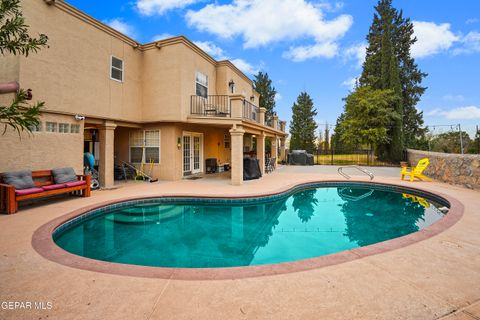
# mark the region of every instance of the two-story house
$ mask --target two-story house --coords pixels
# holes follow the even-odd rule
[[[204,172],[206,159],[215,158],[218,164],[229,164],[231,168],[231,182],[236,185],[241,184],[243,179],[243,158],[246,153],[255,154],[264,170],[265,140],[271,139],[272,157],[281,158],[285,156],[285,124],[275,116],[271,121],[265,122],[265,110],[258,108],[259,95],[252,87],[252,81],[229,61],[217,61],[187,39],[181,36],[145,44],[141,44],[91,17],[61,0],[22,0],[22,9],[31,34],[44,33],[49,37],[49,47],[27,56],[0,56],[0,82],[17,80],[22,88],[32,88],[34,100],[46,101],[40,123],[32,135],[23,134],[21,139],[10,129],[0,139],[0,172],[26,168],[36,170],[72,165],[77,171],[82,172],[84,152],[93,152],[98,163],[101,186],[112,187],[114,176],[114,164],[122,161],[138,165],[145,163],[144,170],[155,178],[173,180]],[[11,99],[12,95],[4,95],[0,97],[4,101]]]

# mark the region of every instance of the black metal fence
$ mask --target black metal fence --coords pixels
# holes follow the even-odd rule
[[[259,122],[259,108],[253,104],[246,100],[244,100],[243,103],[243,113],[242,115],[244,119],[253,120],[251,121]]]
[[[399,164],[394,164],[385,161],[379,160],[372,150],[366,149],[345,150],[333,149],[324,149],[318,150],[313,153],[314,157],[314,163],[317,165],[351,165],[374,166],[396,166]]]
[[[193,95],[191,97],[191,114],[196,115],[210,116],[221,117],[231,117],[231,111],[229,97],[226,95],[210,95],[206,97]]]

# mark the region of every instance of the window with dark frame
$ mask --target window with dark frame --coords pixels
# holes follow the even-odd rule
[[[123,61],[113,56],[111,56],[111,75],[110,75],[112,79],[123,82]]]
[[[199,96],[206,98],[208,97],[208,76],[202,73],[197,71],[196,74],[196,95]]]

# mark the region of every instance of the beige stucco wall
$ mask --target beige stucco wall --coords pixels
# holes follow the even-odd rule
[[[254,104],[258,105],[259,99],[259,94],[254,90],[253,90],[251,81],[247,81],[245,78],[240,75],[228,64],[223,62],[217,66],[217,70],[216,72],[218,81],[216,85],[217,93],[221,95],[230,95],[228,84],[232,79],[235,84],[235,94],[240,94],[246,97],[249,102],[252,94],[255,98]]]
[[[208,95],[216,95],[216,71],[215,66],[212,62],[191,49],[182,43],[177,43],[164,46],[160,49],[157,48],[149,49],[144,52],[143,83],[143,121],[186,121],[187,117],[190,113],[190,97],[195,94],[196,86],[195,80],[196,70],[208,76]]]
[[[19,80],[19,58],[18,54],[17,56],[10,54],[6,54],[2,56],[0,56],[0,83],[6,82],[17,81]]]
[[[29,169],[30,170],[40,170],[51,169],[57,167],[73,167],[78,174],[81,174],[83,170],[83,123],[75,120],[72,116],[68,116],[51,114],[44,114],[41,116],[42,126],[42,131],[34,133],[30,135],[23,133],[20,140],[17,134],[13,130],[8,129],[5,135],[0,135],[0,172]],[[70,133],[46,132],[46,121],[61,123],[80,124],[80,133]]]
[[[32,89],[35,96],[44,101],[47,109],[113,119],[121,119],[133,121],[141,121],[141,62],[142,54],[127,43],[53,6],[46,5],[44,1],[36,0],[23,0],[22,9],[31,34],[45,33],[49,38],[48,42],[49,48],[43,48],[37,53],[30,54],[28,58],[20,57],[20,72],[19,79],[23,87]],[[111,54],[123,60],[125,66],[123,83],[110,79],[110,62]]]

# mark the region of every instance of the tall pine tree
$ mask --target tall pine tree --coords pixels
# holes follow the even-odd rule
[[[410,48],[417,41],[413,34],[413,25],[409,18],[403,18],[403,12],[392,7],[392,0],[380,0],[375,8],[376,12],[367,37],[368,43],[367,51],[360,82],[360,86],[369,86],[374,89],[391,89],[402,98],[394,108],[402,117],[390,125],[389,134],[392,138],[389,144],[379,149],[384,151],[381,155],[389,158],[393,161],[401,160],[401,152],[405,146],[414,147],[417,140],[422,138],[425,132],[422,128],[423,122],[423,114],[414,108],[427,88],[421,86],[421,82],[427,74],[421,72],[410,54]]]
[[[317,128],[317,124],[314,119],[317,113],[312,100],[308,93],[303,92],[297,97],[297,101],[292,105],[292,119],[290,127],[290,150],[306,150],[312,153],[315,149],[315,133]]]
[[[266,109],[265,118],[266,120],[270,120],[272,118],[275,111],[275,96],[277,92],[275,88],[272,84],[272,80],[269,78],[268,73],[259,72],[255,77],[253,81],[253,87],[260,95],[259,107],[262,107]]]

